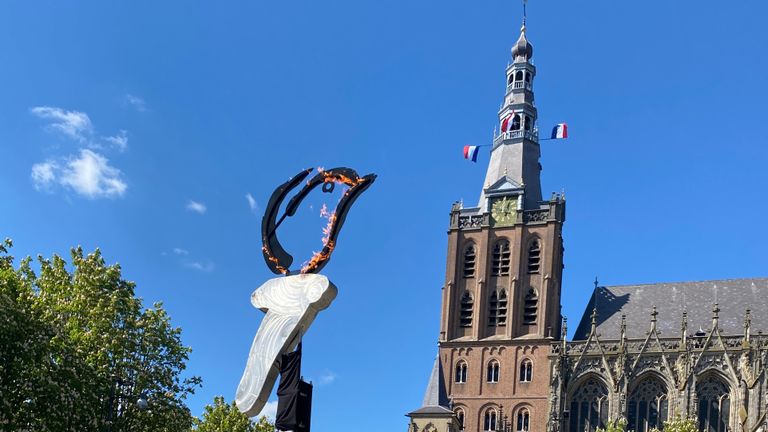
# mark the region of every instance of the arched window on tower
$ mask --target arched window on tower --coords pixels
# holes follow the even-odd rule
[[[654,429],[663,430],[663,423],[667,420],[668,414],[668,402],[666,386],[658,379],[654,377],[649,377],[641,381],[630,393],[627,406],[628,430],[632,430],[638,432],[649,432]]]
[[[524,128],[526,131],[531,131],[532,121],[531,117],[526,115],[525,117],[525,121]]]
[[[455,370],[455,383],[466,383],[467,379],[467,363],[461,359],[456,365]]]
[[[608,394],[607,387],[596,378],[588,378],[574,393],[571,399],[569,422],[569,432],[595,432],[598,427],[604,429],[608,419]]]
[[[462,431],[464,430],[464,426],[465,414],[463,409],[462,408],[458,408],[454,411],[459,425],[459,430]]]
[[[519,378],[519,382],[531,382],[532,378],[532,361],[529,359],[525,359],[520,363]]]
[[[489,310],[488,319],[489,317],[488,325],[492,327],[501,326],[505,326],[507,315],[507,298],[506,293],[502,288],[501,292],[493,291],[490,296],[489,301]]]
[[[532,73],[526,73],[525,78],[525,80],[526,84],[530,84],[532,75],[530,74]]]
[[[491,294],[489,301],[489,326],[496,326],[498,321],[498,296],[495,290]]]
[[[484,417],[483,430],[485,432],[496,431],[497,421],[497,414],[495,408],[489,408],[485,413]]]
[[[530,429],[530,413],[527,408],[523,408],[518,412],[517,419],[517,425],[516,432],[528,432]]]
[[[506,240],[499,240],[494,247],[492,257],[492,276],[504,276],[509,275],[510,265],[510,243]]]
[[[508,78],[507,84],[510,85],[513,83],[514,79],[514,75],[512,74],[510,74]]]
[[[523,72],[521,71],[517,71],[515,74],[515,81],[523,81]]]
[[[512,120],[512,130],[520,130],[521,126],[521,117],[519,114],[515,114]]]
[[[499,294],[498,299],[497,326],[505,326],[507,317],[507,298],[506,291],[502,289]]]
[[[722,380],[713,375],[711,375],[696,383],[696,394],[698,401],[698,414],[699,430],[709,432],[725,432],[729,430],[730,396],[730,390],[728,385]]]
[[[463,278],[471,278],[475,276],[476,258],[475,249],[474,245],[470,245],[466,247],[464,252],[463,271]]]
[[[525,297],[524,302],[523,320],[523,324],[528,325],[536,324],[537,319],[538,301],[538,294],[535,288],[531,287],[528,291]]]
[[[499,362],[495,360],[491,360],[488,364],[487,369],[487,382],[492,383],[498,383],[499,381],[500,367]]]
[[[460,325],[463,327],[469,327],[472,325],[473,307],[473,300],[472,295],[468,292],[464,292],[464,293],[461,299],[460,308]]]
[[[541,255],[541,247],[539,239],[535,239],[529,244],[528,255],[528,273],[539,273],[540,269]]]

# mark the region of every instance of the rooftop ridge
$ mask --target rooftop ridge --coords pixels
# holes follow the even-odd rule
[[[679,281],[648,283],[629,284],[611,285],[601,285],[597,288],[611,288],[634,287],[659,286],[660,285],[686,284],[701,283],[713,283],[717,282],[740,281],[752,280],[753,281],[768,281],[768,276],[763,277],[732,278],[726,279],[714,279]]]

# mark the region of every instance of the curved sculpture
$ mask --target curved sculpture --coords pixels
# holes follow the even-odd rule
[[[294,350],[301,336],[311,324],[319,311],[328,307],[337,294],[337,288],[323,275],[303,274],[269,280],[251,294],[251,305],[267,313],[263,319],[252,344],[245,370],[238,387],[235,400],[238,409],[249,416],[255,416],[259,414],[266,403],[279,373],[277,362],[279,355]]]
[[[268,203],[262,222],[262,250],[266,264],[273,273],[288,276],[269,280],[251,294],[252,305],[266,313],[253,341],[245,369],[237,390],[235,401],[239,410],[250,417],[258,415],[266,404],[279,373],[279,360],[282,354],[294,350],[320,310],[327,308],[336,296],[337,288],[325,276],[317,274],[327,263],[335,247],[338,234],[353,203],[376,180],[376,175],[371,174],[361,177],[353,170],[348,168],[336,168],[328,170],[319,170],[287,204],[283,215],[278,219],[279,209],[289,193],[305,181],[313,169],[303,170],[275,190]],[[312,257],[297,274],[289,269],[294,259],[280,244],[276,232],[280,225],[286,218],[294,215],[304,198],[317,187],[322,185],[322,191],[328,193],[333,191],[337,183],[350,187],[343,194],[336,207],[329,217],[328,226],[324,229],[323,248]]]
[[[323,247],[321,251],[316,253],[300,271],[302,273],[315,273],[320,271],[327,263],[336,244],[337,237],[352,205],[362,192],[372,185],[376,178],[375,173],[360,177],[353,169],[341,167],[327,170],[321,170],[305,184],[298,194],[291,198],[286,207],[285,212],[278,221],[277,216],[281,205],[290,191],[297,187],[314,170],[310,168],[302,171],[276,189],[270,198],[262,222],[262,250],[266,264],[273,273],[280,274],[291,274],[290,267],[293,262],[293,257],[283,248],[278,239],[276,231],[285,218],[293,216],[304,198],[317,186],[322,185],[323,192],[329,193],[334,190],[336,182],[350,187],[343,195],[329,219],[329,225],[326,229]]]

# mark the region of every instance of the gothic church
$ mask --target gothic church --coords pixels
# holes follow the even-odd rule
[[[443,288],[439,348],[422,406],[409,414],[409,432],[546,432],[593,432],[611,419],[626,418],[628,431],[647,432],[674,417],[695,418],[702,432],[768,431],[768,374],[764,373],[768,357],[768,337],[761,332],[768,330],[768,278],[603,287],[597,285],[571,342],[567,341],[566,321],[560,313],[565,197],[556,193],[543,200],[540,183],[540,148],[533,88],[536,69],[532,62],[533,50],[524,26],[512,50],[512,62],[506,69],[506,92],[498,120],[504,127],[494,138],[486,177],[477,207],[454,204],[450,213],[446,276]]]

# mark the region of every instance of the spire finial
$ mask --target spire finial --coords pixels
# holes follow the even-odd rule
[[[523,16],[522,23],[521,32],[525,32],[526,28],[527,12],[527,0],[522,0],[523,8]]]

